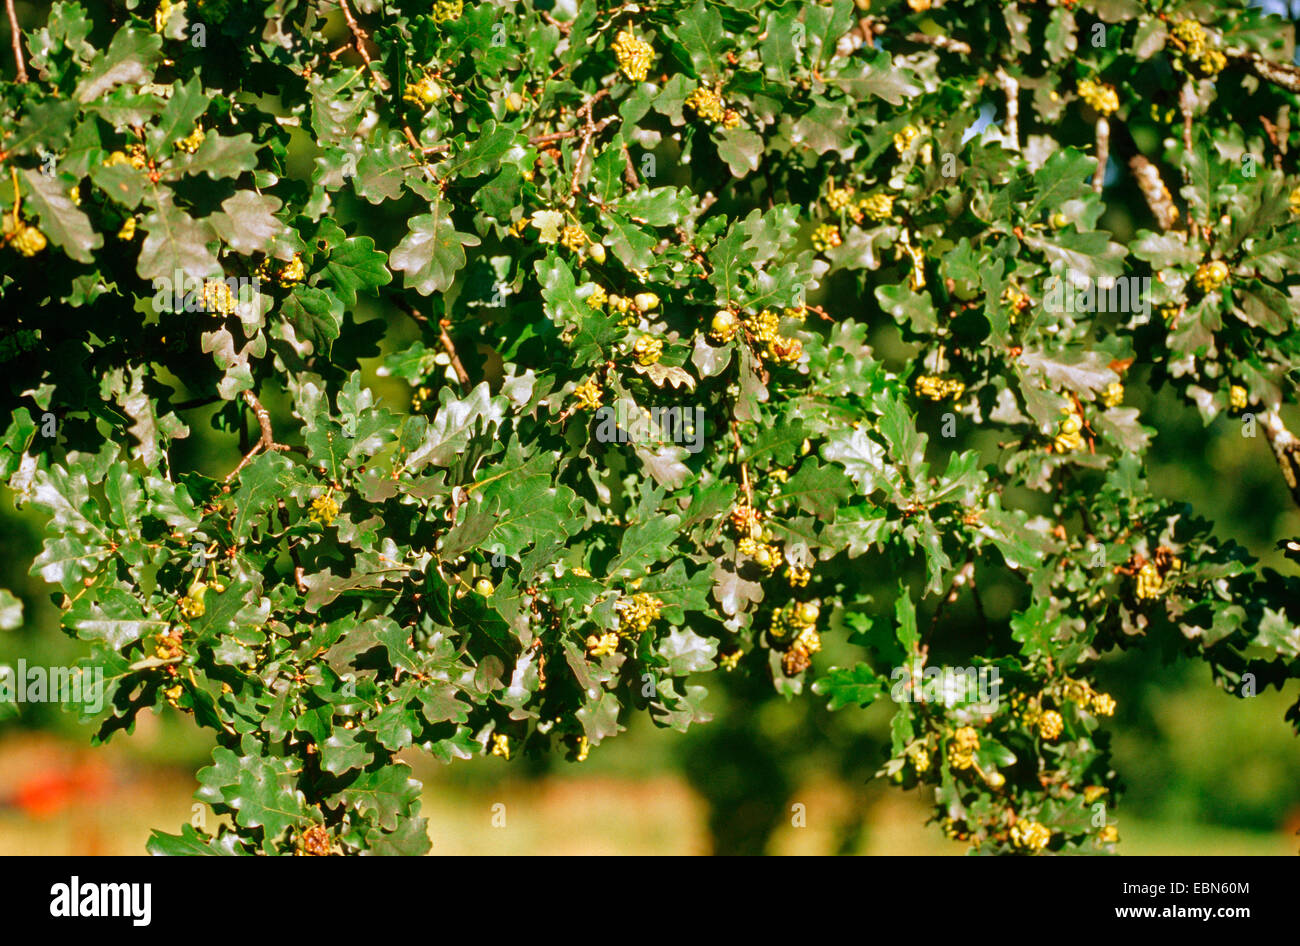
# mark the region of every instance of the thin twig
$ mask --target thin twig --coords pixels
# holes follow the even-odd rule
[[[1196,102],[1195,90],[1192,82],[1188,80],[1183,83],[1179,95],[1179,105],[1183,119],[1183,133],[1182,137],[1185,151],[1189,156],[1193,147],[1192,140],[1193,112]]]
[[[557,20],[547,12],[541,12],[541,18],[547,23],[557,28],[563,36],[567,36],[571,31],[574,24],[570,21],[561,21]]]
[[[741,471],[742,487],[746,497],[746,504],[752,508],[753,502],[753,495],[748,473],[747,462],[741,459],[742,445],[737,422],[733,421],[731,426],[734,442]]]
[[[1294,500],[1300,505],[1300,440],[1286,427],[1276,410],[1268,410],[1259,413],[1257,417],[1273,450],[1284,479]]]
[[[21,34],[17,19],[13,0],[6,0],[6,8],[11,30],[11,40],[16,66],[16,77],[18,83],[27,83],[29,80],[24,61],[21,44]]]
[[[1094,172],[1092,187],[1093,191],[1099,195],[1102,191],[1109,158],[1110,142],[1110,128],[1108,120],[1104,117],[1100,117],[1096,124],[1096,150],[1097,166]]]
[[[585,119],[585,126],[582,132],[582,142],[576,159],[571,189],[571,193],[576,195],[581,186],[581,177],[587,154],[590,148],[592,140],[599,131],[615,117],[613,115],[598,124],[593,122],[592,115],[592,109],[596,102],[609,93],[609,88],[602,88],[592,96],[577,110],[576,117]]]
[[[625,143],[622,147],[622,151],[625,161],[624,178],[628,185],[634,189],[639,187],[640,183],[629,150]]]
[[[569,129],[563,131],[538,135],[529,139],[529,143],[537,145],[546,144],[576,136],[579,133],[574,129]]]
[[[450,321],[442,318],[439,322],[440,340],[450,360],[458,380],[463,387],[468,388],[470,384],[470,378],[459,357],[453,341],[447,330]]]
[[[254,394],[246,389],[242,394],[243,399],[253,412],[258,422],[260,433],[259,439],[245,455],[238,465],[225,479],[226,484],[230,482],[262,451],[287,451],[290,447],[275,442],[269,413]]]
[[[933,46],[938,49],[959,54],[970,54],[972,50],[971,46],[965,42],[945,35],[930,36],[919,32],[908,34],[907,40],[914,43]]]
[[[1274,148],[1272,163],[1275,170],[1282,171],[1282,160],[1285,149],[1284,143],[1279,140],[1278,127],[1265,116],[1260,116],[1260,120],[1270,141]]]
[[[451,148],[451,143],[447,142],[425,146],[419,143],[409,126],[404,125],[403,130],[406,137],[413,150],[422,155],[445,152]]]
[[[366,42],[370,39],[369,35],[362,30],[354,16],[346,0],[337,0],[343,13],[354,40],[354,45],[367,66],[367,70],[371,77],[381,89],[386,89],[388,84],[381,74],[376,72],[371,58],[365,46]]]
[[[1183,83],[1179,95],[1179,106],[1182,113],[1183,121],[1182,137],[1184,148],[1184,161],[1189,160],[1193,149],[1192,137],[1193,117],[1193,110],[1196,103],[1195,90],[1191,79]],[[1193,239],[1199,238],[1199,225],[1188,213],[1188,228]]]
[[[450,361],[457,378],[461,385],[467,388],[470,386],[470,377],[459,357],[457,350],[452,339],[447,330],[451,323],[447,319],[442,319],[437,323],[440,341]],[[418,311],[404,299],[394,298],[394,302],[399,309],[423,327],[431,324],[432,320]]]

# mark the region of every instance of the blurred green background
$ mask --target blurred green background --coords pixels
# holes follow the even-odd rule
[[[774,853],[961,854],[966,849],[928,824],[928,791],[905,793],[871,777],[885,757],[892,703],[832,714],[810,693],[788,702],[772,695],[770,683],[716,674],[707,681],[715,720],[684,735],[656,729],[645,717],[633,717],[628,732],[595,748],[585,763],[523,757],[508,763],[491,757],[445,767],[414,753],[408,756],[424,786],[434,854],[499,853]],[[1296,854],[1300,845],[1300,746],[1283,717],[1299,686],[1238,700],[1219,691],[1199,661],[1168,662],[1156,642],[1102,658],[1098,683],[1119,701],[1112,722],[1114,763],[1125,788],[1116,811],[1123,854]],[[134,733],[93,749],[90,730],[49,705],[26,704],[15,717],[0,711],[0,854],[141,854],[151,827],[174,831],[194,815],[194,771],[208,761],[213,739],[174,710],[142,714]],[[1194,408],[1146,386],[1147,368],[1137,363],[1127,377],[1127,404],[1141,408],[1144,423],[1157,429],[1148,470],[1160,496],[1186,502],[1270,566],[1285,572],[1293,567],[1273,547],[1279,538],[1300,536],[1300,512],[1292,504],[1264,438],[1243,439],[1238,421],[1224,417],[1205,430]],[[20,629],[0,634],[0,663],[69,664],[86,652],[60,630],[50,587],[26,572],[40,548],[43,524],[35,510],[17,510],[7,490],[0,503],[0,584],[23,599],[26,619]],[[174,451],[174,466],[223,476],[239,453],[234,437],[211,428],[212,407],[185,412],[192,434]],[[414,324],[368,300],[355,313],[356,320],[393,319],[386,342],[391,351],[417,338]],[[393,410],[409,409],[408,385],[377,375],[377,357],[365,363],[366,380]],[[990,574],[981,585],[989,617],[1006,616],[1017,598],[1014,589]],[[817,671],[856,660],[855,649],[831,632],[814,664]],[[896,369],[908,355],[892,328],[882,328],[874,340]],[[1102,223],[1124,241],[1134,229],[1121,196]],[[945,626],[972,616],[965,597],[949,610]],[[886,589],[895,577],[864,570],[864,582]],[[21,22],[34,26],[45,14],[20,2]],[[336,217],[344,222],[358,210],[342,196]],[[303,141],[300,170],[309,174],[311,142]],[[267,406],[283,416],[285,403],[263,394]]]

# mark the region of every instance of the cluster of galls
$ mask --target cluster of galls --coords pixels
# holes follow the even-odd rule
[[[1030,819],[1020,818],[1012,825],[1010,831],[1011,840],[1016,847],[1035,852],[1041,850],[1050,842],[1051,836],[1050,830],[1039,822]]]
[[[1009,321],[1014,326],[1019,315],[1032,304],[1031,298],[1012,283],[1005,288],[1000,299],[1010,308]]]
[[[1064,416],[1058,425],[1058,429],[1053,441],[1053,447],[1057,453],[1066,453],[1082,449],[1085,445],[1085,440],[1082,433],[1084,421],[1076,406],[1062,409]]]
[[[818,252],[824,254],[842,244],[842,238],[839,228],[833,224],[823,223],[815,228],[811,237],[812,246]]]
[[[978,732],[971,726],[963,726],[955,730],[949,743],[947,752],[949,766],[955,770],[965,770],[975,766],[975,754],[979,750],[981,742]]]
[[[856,192],[852,186],[837,188],[832,182],[828,186],[826,197],[827,206],[834,213],[847,213],[857,224],[868,218],[877,222],[883,222],[890,219],[895,215],[893,206],[896,196],[884,191],[878,191],[868,195],[854,196]],[[819,228],[822,242],[829,246],[839,245],[837,229],[832,237],[830,231]],[[815,233],[815,245],[819,238]]]
[[[1172,572],[1181,571],[1183,564],[1180,558],[1173,554],[1172,550],[1162,546],[1157,549],[1153,560],[1147,561],[1141,555],[1135,556],[1132,566],[1136,571],[1135,593],[1138,600],[1155,600],[1167,593],[1167,576]]]
[[[1176,24],[1172,32],[1173,44],[1178,51],[1172,58],[1172,64],[1176,70],[1188,72],[1204,78],[1214,78],[1226,67],[1227,61],[1226,56],[1219,50],[1210,45],[1210,38],[1200,23],[1194,20],[1183,20]]]
[[[1118,94],[1113,86],[1090,79],[1084,79],[1079,82],[1077,87],[1080,97],[1100,115],[1107,116],[1118,110],[1119,104]]]
[[[649,334],[643,334],[637,338],[633,346],[633,355],[638,364],[645,367],[656,363],[661,359],[663,348],[663,340]]]
[[[598,284],[588,284],[591,288],[587,291],[586,304],[593,309],[604,309],[620,315],[619,325],[624,326],[634,324],[640,316],[658,308],[661,300],[656,293],[645,291],[639,292],[630,297],[609,293]],[[589,250],[601,245],[592,243]]]
[[[770,309],[764,309],[756,314],[748,313],[737,314],[728,310],[718,310],[712,319],[709,335],[715,341],[723,343],[731,341],[739,329],[743,329],[755,345],[755,352],[759,357],[780,364],[794,364],[804,355],[802,341],[794,336],[783,336],[780,332],[781,315]],[[784,317],[801,323],[805,317],[805,310],[801,307],[784,309]]]
[[[32,257],[43,251],[47,245],[47,240],[44,234],[35,226],[27,223],[16,216],[14,218],[4,217],[3,241],[21,255],[27,257]]]
[[[309,516],[312,521],[320,522],[323,526],[330,526],[340,511],[340,505],[329,490],[325,493],[312,499]]]
[[[423,410],[425,405],[433,396],[433,389],[427,386],[420,386],[412,396],[411,401],[411,407],[413,412],[419,412]]]
[[[298,853],[303,856],[328,856],[333,854],[333,844],[328,828],[322,824],[314,824],[301,833],[298,843]]]
[[[729,520],[738,537],[737,550],[751,560],[767,575],[772,575],[782,559],[780,547],[771,541],[773,535],[762,522],[763,513],[747,504],[740,504],[730,512]],[[785,573],[791,588],[806,587],[811,576],[811,569],[803,566],[789,565]]]
[[[174,147],[178,150],[188,154],[192,154],[196,152],[202,144],[205,139],[205,133],[201,126],[196,126],[193,131],[187,136],[175,142]]]
[[[463,0],[435,0],[429,14],[435,23],[441,23],[451,20],[460,18],[463,12]]]
[[[737,546],[738,551],[749,558],[767,574],[771,575],[780,560],[780,549],[778,545],[765,541],[768,533],[764,530],[761,537],[745,536],[739,539]]]
[[[601,404],[603,389],[597,378],[593,375],[575,388],[573,394],[579,409],[588,410],[596,410]]]
[[[794,677],[811,667],[811,657],[821,649],[821,641],[815,627],[821,609],[815,601],[796,602],[792,601],[773,612],[771,634],[774,642],[785,647],[782,657],[782,671],[788,677]]]
[[[914,387],[918,395],[934,401],[941,401],[949,398],[956,400],[961,398],[965,390],[965,383],[955,378],[944,378],[938,375],[923,375],[916,380]]]
[[[641,634],[650,628],[660,617],[662,608],[664,604],[661,600],[646,592],[640,592],[621,598],[616,606],[620,619],[620,631],[629,636]]]
[[[1066,682],[1064,693],[1066,699],[1076,703],[1086,710],[1098,716],[1112,716],[1116,708],[1116,702],[1109,694],[1098,692],[1085,680],[1071,680]]]
[[[599,658],[614,653],[622,639],[636,637],[650,629],[660,618],[664,602],[650,593],[640,592],[621,596],[615,606],[618,613],[618,626],[616,630],[587,636],[586,647],[588,655]]]
[[[617,35],[612,47],[620,69],[627,78],[634,82],[642,82],[646,77],[655,56],[652,46],[629,31],[623,29]]]
[[[218,593],[223,592],[225,586],[219,583],[208,584],[202,581],[194,581],[188,590],[186,595],[178,599],[178,607],[183,618],[188,621],[206,614],[205,595],[207,590],[210,586]]]
[[[227,283],[221,280],[206,280],[202,288],[202,305],[205,311],[215,312],[224,315],[230,315],[236,313],[238,306],[238,301],[233,291]]]
[[[258,279],[274,280],[282,287],[289,288],[302,282],[306,275],[305,266],[300,255],[295,253],[290,261],[286,263],[268,257],[262,261],[256,272]]]
[[[716,124],[720,124],[725,128],[736,128],[742,123],[738,111],[726,107],[724,99],[717,90],[701,85],[685,99],[684,104],[694,110],[700,119]]]
[[[1023,694],[1015,694],[1011,701],[1011,716],[1027,729],[1036,730],[1039,738],[1052,743],[1064,733],[1064,717],[1058,709],[1045,708],[1044,704],[1049,699],[1075,703],[1083,710],[1097,716],[1112,716],[1116,707],[1116,702],[1109,694],[1098,692],[1085,680],[1074,680],[1066,678],[1060,685],[1054,685],[1034,696],[1028,697]]]
[[[1210,293],[1220,288],[1229,279],[1229,270],[1226,263],[1221,260],[1214,260],[1202,264],[1198,267],[1194,275],[1194,281],[1198,289],[1204,293]]]

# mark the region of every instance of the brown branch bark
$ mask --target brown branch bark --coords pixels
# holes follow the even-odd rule
[[[930,36],[919,32],[907,34],[907,40],[914,43],[932,46],[941,50],[959,54],[970,54],[972,50],[971,46],[965,42],[945,35]]]
[[[1104,117],[1100,117],[1096,124],[1096,150],[1097,166],[1094,173],[1092,184],[1093,192],[1100,194],[1103,188],[1105,175],[1109,159],[1110,143],[1110,126],[1108,120]]]
[[[625,161],[624,178],[627,184],[634,189],[638,187],[640,183],[629,150],[626,145],[622,145],[622,151]]]
[[[1163,230],[1174,229],[1180,212],[1154,164],[1141,154],[1136,154],[1129,158],[1128,164],[1147,203]]]
[[[1110,126],[1110,144],[1117,157],[1126,163],[1162,231],[1174,229],[1179,219],[1179,210],[1156,165],[1141,152],[1126,124],[1114,116],[1107,119]]]
[[[1294,501],[1300,506],[1300,441],[1285,425],[1277,411],[1269,410],[1257,414],[1258,419],[1273,450],[1283,476]]]
[[[449,358],[454,371],[460,384],[467,390],[470,386],[470,378],[459,357],[453,341],[447,331],[449,321],[444,319],[439,321],[439,328],[440,340]]]
[[[14,0],[6,0],[6,9],[11,30],[11,41],[16,67],[16,78],[18,83],[27,83],[29,79],[24,60],[21,43],[21,33],[15,11]]]
[[[529,139],[529,144],[548,144],[556,141],[574,137],[579,133],[574,129],[569,129],[563,131],[543,134],[535,136]]]
[[[290,449],[287,445],[279,444],[275,442],[269,413],[252,391],[244,390],[241,397],[253,412],[259,426],[260,434],[259,439],[245,455],[237,466],[225,479],[225,484],[230,482],[262,451],[286,451]]]
[[[593,122],[592,115],[592,109],[595,103],[609,93],[609,88],[602,88],[587,100],[577,111],[577,117],[585,119],[585,126],[582,132],[582,141],[575,164],[571,189],[571,194],[577,194],[581,186],[582,171],[593,139],[597,133],[616,117],[610,116],[598,123]]]
[[[1251,52],[1235,57],[1238,61],[1244,61],[1255,75],[1290,92],[1300,93],[1300,68],[1290,64],[1271,61],[1256,52]]]
[[[470,385],[470,377],[459,357],[456,347],[447,330],[450,320],[442,319],[437,324],[439,335],[439,340],[450,361],[452,367],[460,384],[467,389]],[[394,301],[399,309],[423,327],[427,327],[433,324],[431,319],[419,312],[403,299],[395,298]]]
[[[747,462],[740,458],[743,448],[739,432],[738,422],[733,421],[731,425],[734,444],[738,461],[740,465],[742,484],[742,489],[745,495],[747,506],[753,506],[753,495],[748,473]]]
[[[377,73],[374,69],[373,62],[365,45],[370,39],[369,35],[360,27],[352,12],[347,0],[337,0],[343,13],[349,29],[353,36],[353,44],[364,61],[371,79],[376,82],[380,89],[388,89],[388,84],[381,74]]]
[[[999,66],[995,73],[995,77],[1007,100],[1006,109],[1006,121],[1004,131],[1004,137],[1010,139],[1013,150],[1020,151],[1018,119],[1020,86],[1016,79]]]
[[[1261,123],[1274,149],[1272,163],[1275,170],[1281,171],[1283,156],[1286,150],[1284,142],[1279,139],[1278,126],[1272,122],[1265,116],[1260,116]]]

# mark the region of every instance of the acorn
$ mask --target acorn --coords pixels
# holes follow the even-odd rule
[[[588,256],[599,265],[604,265],[606,258],[606,253],[604,245],[598,242],[593,242],[587,245],[586,250]]]
[[[477,594],[486,597],[490,596],[494,593],[495,589],[491,580],[485,577],[481,577],[475,582],[474,589]]]
[[[637,308],[642,311],[651,311],[659,306],[660,300],[656,294],[649,292],[635,294],[633,301]]]

